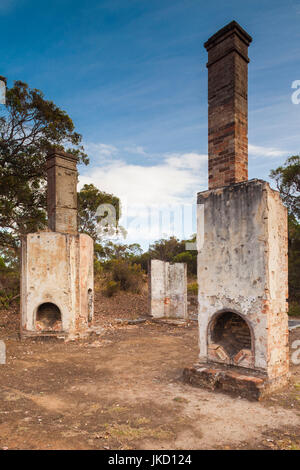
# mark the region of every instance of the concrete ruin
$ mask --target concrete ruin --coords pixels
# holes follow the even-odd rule
[[[46,163],[48,183],[47,201],[48,211],[48,230],[29,234],[22,238],[21,261],[21,337],[36,336],[55,336],[66,337],[83,335],[87,330],[93,319],[93,296],[94,292],[93,277],[93,239],[85,234],[79,234],[77,228],[77,159],[72,155],[57,150],[48,155]]]
[[[187,267],[186,263],[171,263],[159,260],[151,260],[149,280],[149,293],[150,313],[153,318],[170,318],[187,319],[188,314],[187,309]]]
[[[215,390],[221,390],[250,398],[258,399],[287,384],[289,367],[288,344],[288,307],[287,212],[277,191],[272,190],[267,182],[256,179],[247,181],[248,144],[247,139],[247,66],[249,61],[247,51],[251,38],[236,22],[232,22],[204,43],[208,53],[208,93],[209,109],[208,114],[209,158],[209,190],[198,194],[198,258],[199,342],[200,348],[199,363],[193,367],[185,369],[184,376],[188,382]]]

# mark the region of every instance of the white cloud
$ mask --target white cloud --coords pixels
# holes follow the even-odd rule
[[[91,160],[97,164],[98,163],[108,160],[114,156],[118,154],[118,150],[115,146],[101,143],[84,143],[85,150],[89,156]]]
[[[208,156],[206,154],[190,153],[186,153],[182,154],[172,154],[166,157],[166,163],[171,166],[178,169],[199,170],[203,168],[207,163]]]
[[[103,150],[112,148],[111,154],[103,160],[101,165],[93,158],[94,166],[87,167],[84,174],[79,176],[79,189],[85,184],[93,184],[101,190],[115,195],[119,197],[126,214],[125,228],[128,229],[128,241],[152,241],[162,236],[169,236],[173,234],[187,237],[193,232],[192,207],[196,202],[196,192],[207,188],[207,155],[192,153],[161,154],[159,163],[145,166],[138,164],[127,163],[114,146],[107,146],[103,144],[92,144],[91,148],[98,149],[103,156]],[[182,215],[185,211],[186,219],[182,228]]]
[[[288,155],[288,152],[284,150],[279,149],[270,147],[258,146],[249,144],[249,154],[258,157],[262,156],[267,157],[282,157]]]
[[[84,173],[79,178],[79,189],[85,184],[93,184],[101,190],[118,196],[121,201],[124,215],[121,222],[128,231],[127,243],[137,241],[144,245],[161,237],[166,237],[173,234],[181,238],[186,238],[195,231],[195,221],[192,207],[196,204],[196,192],[207,189],[207,155],[194,152],[188,152],[166,153],[151,155],[141,146],[135,145],[119,148],[113,145],[101,143],[89,143],[84,145],[91,159],[91,165],[84,169]],[[262,157],[274,158],[286,156],[288,152],[278,148],[253,145],[249,144],[249,154],[255,158]],[[140,155],[142,164],[138,163],[128,163],[127,158],[131,154]],[[186,213],[185,217],[181,218],[184,211]]]
[[[147,154],[144,148],[144,147],[136,145],[132,145],[125,147],[124,150],[129,153],[139,155],[147,156]]]
[[[79,177],[80,187],[86,183],[93,183],[101,190],[115,194],[122,199],[126,199],[128,204],[139,205],[150,205],[173,204],[182,203],[193,198],[197,190],[201,190],[206,183],[206,172],[207,156],[195,153],[187,153],[171,155],[166,153],[161,156],[161,163],[154,165],[144,165],[127,163],[117,152],[115,147],[102,144],[92,144],[92,147],[99,150],[99,156],[102,157],[101,165],[98,165],[98,159],[93,158],[94,165],[86,169],[85,174]],[[116,154],[116,159],[112,158]]]

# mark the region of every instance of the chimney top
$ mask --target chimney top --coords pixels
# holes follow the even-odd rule
[[[228,36],[232,34],[237,34],[242,41],[248,46],[249,46],[252,41],[252,37],[234,20],[233,20],[214,34],[204,43],[204,47],[208,50],[222,41]]]
[[[65,159],[78,162],[78,157],[77,157],[72,154],[59,149],[51,149],[48,153],[46,157],[46,161],[47,161],[56,156],[59,156]]]

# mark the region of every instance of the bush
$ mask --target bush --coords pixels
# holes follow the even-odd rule
[[[144,272],[139,264],[132,263],[128,260],[120,259],[114,259],[106,262],[103,266],[105,274],[106,279],[107,279],[103,293],[107,296],[110,297],[120,290],[135,293],[140,293],[142,286],[144,278]]]
[[[103,292],[105,296],[110,297],[111,297],[119,291],[120,287],[119,283],[112,280],[111,280],[106,283],[106,286]]]
[[[187,264],[187,270],[188,274],[192,275],[197,274],[197,252],[193,253],[189,251],[185,251],[173,257],[172,261],[178,263],[182,262]]]
[[[289,313],[288,311],[289,316],[291,316],[300,317],[300,304],[297,302],[290,302],[289,305]]]
[[[98,259],[94,258],[94,272],[95,276],[100,275],[101,275],[103,271],[103,267],[101,263]]]
[[[13,300],[19,299],[19,295],[20,279],[19,281],[20,273],[16,267],[11,268],[6,266],[0,256],[0,307],[8,308]]]
[[[143,281],[143,272],[141,266],[137,264],[131,264],[125,260],[113,260],[111,263],[111,272],[112,280],[119,284],[121,290],[125,291],[129,291],[135,293],[140,293]]]
[[[140,265],[143,271],[148,274],[149,264],[151,257],[150,259],[150,254],[147,252],[145,253],[140,254],[142,255],[134,256],[131,261],[136,264]]]
[[[198,294],[198,284],[197,282],[193,282],[193,283],[188,284],[187,289],[187,291],[189,294],[196,295]]]

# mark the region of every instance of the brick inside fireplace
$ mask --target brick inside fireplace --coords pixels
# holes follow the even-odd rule
[[[227,311],[216,314],[211,321],[208,328],[208,356],[209,360],[227,364],[238,365],[241,367],[252,367],[254,364],[254,347],[252,339],[253,334],[251,331],[251,327],[242,316],[233,312]]]
[[[49,302],[45,302],[40,305],[37,309],[36,316],[36,327],[39,331],[50,332],[56,332],[62,329],[62,318],[60,309],[53,303]]]

